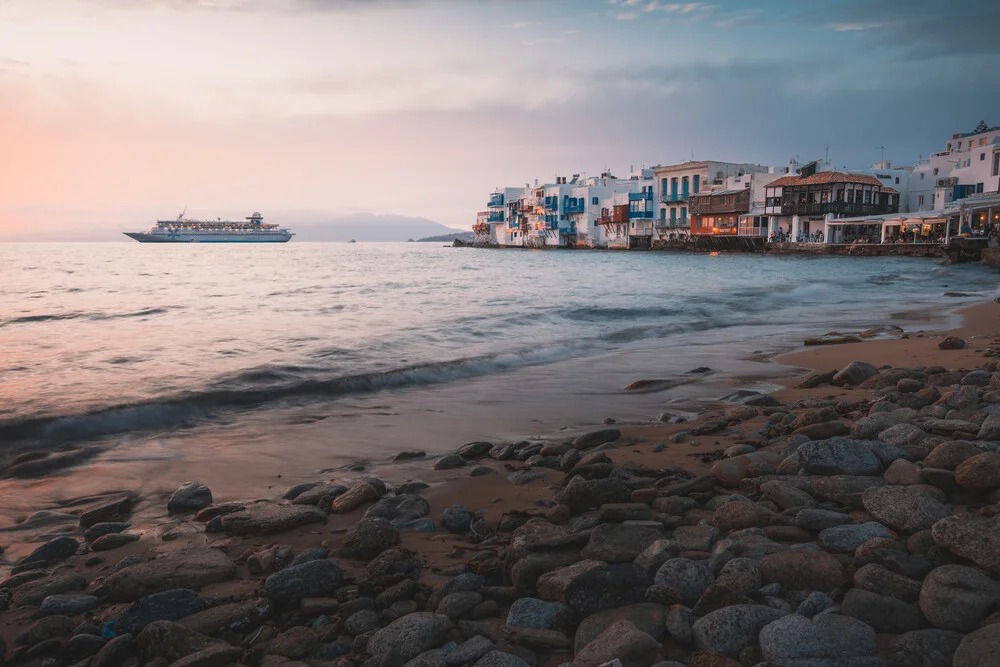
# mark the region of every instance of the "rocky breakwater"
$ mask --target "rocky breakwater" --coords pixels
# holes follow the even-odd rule
[[[643,463],[621,432],[611,428],[559,443],[470,443],[433,466],[542,495],[535,511],[507,510],[489,519],[485,508],[429,502],[421,482],[393,486],[377,477],[298,485],[278,500],[213,505],[209,491],[197,483],[183,485],[170,503],[175,518],[203,540],[176,552],[128,556],[94,577],[94,547],[104,535],[129,534],[120,506],[113,522],[93,523],[38,546],[2,584],[6,627],[18,627],[2,648],[6,664],[199,666],[532,667],[539,665],[700,667],[983,667],[1000,662],[1000,373],[993,360],[978,369],[878,368],[861,362],[805,382],[810,387],[831,383],[841,397],[805,398],[787,403],[763,395],[686,423],[674,442],[699,434],[735,434],[740,443],[719,451],[704,475]],[[348,529],[330,529],[340,515],[352,517]]]

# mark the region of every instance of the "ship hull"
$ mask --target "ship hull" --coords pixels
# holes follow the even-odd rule
[[[125,235],[141,243],[284,243],[290,241],[292,234],[279,233],[269,234],[201,234],[197,235],[187,234],[172,234],[130,233],[125,231]]]

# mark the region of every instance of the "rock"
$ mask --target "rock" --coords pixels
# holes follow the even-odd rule
[[[715,510],[713,521],[720,531],[726,532],[768,525],[775,518],[776,514],[762,505],[748,501],[731,501],[722,505]]]
[[[621,431],[618,429],[606,429],[581,435],[574,439],[573,446],[576,449],[590,449],[600,445],[617,441],[621,436]]]
[[[383,518],[359,521],[349,530],[340,553],[342,557],[354,560],[368,560],[377,556],[386,550],[399,544],[400,540],[399,531]]]
[[[38,612],[40,616],[57,615],[71,616],[81,614],[94,608],[100,603],[101,599],[95,596],[89,595],[58,594],[46,597],[42,602]]]
[[[51,595],[63,594],[83,590],[87,582],[80,574],[69,572],[29,581],[18,586],[11,593],[10,606],[14,608],[22,606],[36,606],[41,604],[45,599]]]
[[[523,485],[541,479],[545,478],[545,473],[539,470],[531,469],[525,469],[508,474],[508,482],[514,485]]]
[[[954,653],[951,667],[991,667],[997,665],[1000,660],[1000,625],[990,624],[967,635],[962,639]]]
[[[126,663],[126,660],[133,651],[135,646],[135,641],[133,635],[129,634],[119,635],[109,640],[90,660],[90,667],[118,667]]]
[[[465,465],[466,462],[464,458],[456,454],[447,455],[437,460],[433,466],[435,470],[447,470],[457,468]]]
[[[487,455],[493,446],[492,443],[486,442],[473,442],[462,446],[457,453],[458,455],[467,460],[472,460],[480,458]]]
[[[889,595],[906,602],[915,603],[919,600],[921,582],[894,572],[879,564],[869,563],[859,568],[854,574],[854,583],[858,588],[885,595]]]
[[[644,525],[614,524],[602,524],[593,529],[588,543],[581,553],[582,558],[605,561],[611,563],[631,562],[653,543],[663,538],[662,533],[657,529]]]
[[[878,368],[871,363],[860,361],[852,361],[832,377],[832,384],[839,386],[843,386],[848,385],[855,386],[859,385],[866,380],[878,374]]]
[[[923,629],[907,632],[901,635],[890,646],[886,659],[886,667],[952,667],[952,658],[963,638],[959,633],[936,629]]]
[[[451,626],[451,620],[446,616],[425,612],[414,612],[394,621],[371,636],[367,645],[367,652],[377,660],[381,660],[393,648],[397,658],[404,662],[437,645],[438,640]],[[478,664],[489,657],[488,653]]]
[[[832,551],[847,552],[853,552],[868,540],[881,537],[892,538],[893,535],[886,526],[876,522],[865,522],[867,523],[835,526],[824,530],[819,533],[819,541],[824,548]]]
[[[757,644],[757,636],[765,626],[787,614],[785,612],[762,605],[738,604],[713,611],[697,620],[692,627],[695,646],[700,650],[720,653],[736,658],[743,648]]]
[[[521,658],[510,653],[493,650],[486,654],[475,663],[473,667],[532,667],[532,665]]]
[[[841,611],[843,615],[859,619],[868,624],[878,633],[898,634],[927,627],[919,608],[893,597],[881,595],[865,590],[855,588],[848,591],[841,603]]]
[[[600,519],[605,522],[610,523],[620,523],[631,520],[645,521],[653,518],[652,510],[648,504],[631,502],[629,503],[611,503],[600,506]]]
[[[80,544],[76,539],[64,536],[55,538],[38,547],[27,556],[20,560],[12,572],[15,574],[25,570],[44,566],[64,560],[76,554]]]
[[[190,630],[174,622],[162,620],[148,624],[140,633],[137,638],[139,656],[147,663],[154,658],[163,658],[171,663],[193,653],[215,646],[221,645],[218,641]]]
[[[539,578],[537,588],[539,598],[563,602],[584,617],[605,609],[643,602],[647,583],[646,571],[633,564],[606,564],[600,561],[584,560],[573,565],[550,572]]]
[[[962,557],[970,560],[995,575],[1000,575],[1000,517],[982,518],[971,515],[960,515],[944,518],[933,525],[932,534],[935,543]]]
[[[944,565],[931,571],[924,580],[920,593],[919,606],[924,615],[933,626],[942,629],[960,632],[971,632],[982,618],[1000,599],[1000,584],[977,569],[958,565]]]
[[[65,637],[71,634],[76,626],[76,622],[64,615],[56,615],[43,618],[35,622],[26,630],[16,637],[16,643],[30,647],[53,638]]]
[[[283,505],[265,502],[253,504],[243,510],[220,517],[223,529],[229,536],[245,536],[270,534],[282,532],[305,525],[315,523],[325,523],[327,514],[311,506]]]
[[[460,504],[454,504],[442,512],[440,522],[443,527],[453,533],[463,534],[468,532],[474,517],[472,512]]]
[[[989,452],[974,456],[964,461],[955,468],[955,481],[966,490],[980,492],[990,491],[1000,487],[1000,453]]]
[[[438,605],[436,610],[438,614],[446,616],[452,619],[456,619],[468,616],[472,611],[483,599],[481,594],[475,591],[457,591],[449,593],[443,597]]]
[[[106,639],[95,635],[83,633],[77,633],[65,641],[63,648],[63,656],[68,662],[77,661],[96,655],[106,643]]]
[[[140,536],[135,534],[119,533],[111,533],[100,537],[93,541],[91,545],[91,551],[98,552],[112,550],[130,544],[139,540]]]
[[[923,459],[926,467],[953,470],[964,461],[984,452],[971,442],[961,441],[948,441],[938,445]]]
[[[835,602],[826,594],[818,591],[814,591],[807,596],[795,611],[799,615],[808,618],[812,618],[823,611],[834,606]]]
[[[665,562],[656,573],[653,581],[654,585],[666,586],[676,591],[684,604],[691,606],[695,604],[698,599],[713,582],[714,578],[706,565],[701,562],[683,558],[674,558]]]
[[[243,651],[240,647],[225,645],[215,645],[190,654],[169,664],[169,667],[224,667],[235,663],[243,656]]]
[[[348,488],[342,484],[330,483],[318,484],[296,496],[292,503],[296,505],[305,505],[318,506],[322,503],[325,507],[331,505],[335,499],[347,492]]]
[[[266,579],[264,587],[267,596],[280,606],[288,607],[297,604],[302,598],[333,596],[341,584],[341,570],[335,562],[328,560],[318,560],[290,567],[271,575]]]
[[[812,485],[813,490],[817,496],[834,501],[849,508],[858,509],[863,508],[862,495],[864,491],[872,486],[882,485],[882,479],[875,477],[857,477],[846,475],[839,475],[826,478],[816,479]]]
[[[362,505],[377,500],[380,495],[379,491],[372,485],[366,482],[359,482],[342,494],[333,499],[331,506],[331,512],[339,514],[347,513],[356,509]]]
[[[829,594],[844,583],[844,568],[835,557],[825,552],[808,549],[793,549],[770,554],[764,557],[759,566],[766,583],[779,583],[787,590],[819,590]]]
[[[267,650],[269,654],[281,656],[293,660],[300,660],[312,653],[319,643],[316,634],[309,628],[302,626],[294,626],[274,637]]]
[[[624,481],[613,478],[586,480],[579,477],[573,477],[562,491],[556,496],[556,501],[567,506],[575,514],[610,503],[622,503],[629,502],[631,498],[631,491]]]
[[[401,494],[393,496],[384,497],[366,510],[361,520],[383,518],[391,521],[413,521],[429,515],[430,509],[430,504],[425,498],[414,494]]]
[[[205,606],[205,602],[200,599],[195,591],[187,589],[175,589],[145,596],[124,609],[112,623],[111,627],[115,634],[136,634],[150,623],[161,620],[176,621],[201,611]]]
[[[894,529],[908,534],[930,528],[937,521],[950,515],[951,511],[948,506],[932,497],[919,488],[911,486],[886,486],[871,487],[862,494],[862,502],[866,510],[878,520]]]
[[[168,512],[173,513],[192,512],[205,508],[212,504],[212,494],[209,488],[197,481],[189,481],[180,486],[169,498],[167,506]]]
[[[130,602],[151,594],[178,588],[195,588],[232,579],[236,573],[235,563],[219,549],[193,549],[163,556],[154,560],[129,566],[110,575],[100,589],[100,593],[113,602]]]
[[[822,614],[810,620],[798,615],[787,615],[772,622],[763,628],[759,635],[759,642],[764,659],[776,667],[816,665],[847,665],[850,658],[874,656],[876,652],[876,633],[871,627],[859,620],[835,614]]]
[[[570,611],[568,607],[562,603],[545,601],[535,598],[520,598],[511,605],[506,621],[507,626],[548,630],[553,629],[558,619],[569,617]]]
[[[760,491],[767,499],[775,503],[780,509],[788,509],[807,506],[813,504],[814,500],[810,494],[795,487],[778,481],[770,481],[760,485]]]
[[[807,530],[815,532],[821,531],[836,526],[852,523],[854,519],[848,514],[820,509],[803,509],[796,514],[795,519],[796,525]]]
[[[114,501],[107,503],[89,511],[83,513],[80,517],[80,526],[83,528],[88,528],[93,526],[98,523],[107,522],[118,522],[123,521],[128,518],[134,505],[134,499],[130,496],[125,496]]]
[[[578,652],[588,645],[610,626],[616,622],[625,620],[630,622],[639,630],[651,636],[658,641],[663,638],[668,610],[662,605],[655,603],[640,603],[596,612],[583,620],[578,627],[574,639],[574,650]]]
[[[272,616],[273,610],[271,602],[263,597],[246,601],[216,606],[180,618],[179,623],[190,630],[209,636],[216,636],[230,632],[241,635],[254,631]]]
[[[948,336],[939,343],[938,347],[943,350],[957,350],[964,349],[966,345],[965,341],[960,338],[952,336]]]
[[[109,534],[121,533],[131,527],[131,524],[126,522],[105,522],[96,524],[89,528],[84,533],[84,539],[89,542],[92,542],[100,537]]]
[[[908,486],[922,484],[921,468],[909,461],[902,459],[897,459],[890,464],[883,476],[886,484]]]
[[[901,423],[890,427],[877,435],[878,440],[890,444],[901,447],[914,446],[919,444],[928,437],[927,433],[917,426],[912,424]]]
[[[654,662],[660,647],[659,642],[651,636],[637,628],[629,621],[624,620],[614,623],[575,655],[573,661],[577,667],[598,667],[614,659],[624,667],[646,667]]]
[[[858,336],[840,334],[837,332],[830,332],[822,336],[805,339],[804,346],[810,346],[831,345],[862,342]]]
[[[760,588],[762,581],[762,576],[756,562],[749,558],[732,558],[724,565],[716,578],[715,583],[724,585],[736,595],[745,595]]]
[[[297,484],[291,487],[282,495],[282,499],[289,500],[294,500],[302,494],[320,485],[318,482],[309,482],[307,483],[303,483]]]
[[[797,451],[804,472],[808,474],[827,475],[843,475],[860,476],[881,474],[882,468],[879,459],[871,449],[858,441],[840,437],[836,437],[825,440],[811,441],[803,444]]]

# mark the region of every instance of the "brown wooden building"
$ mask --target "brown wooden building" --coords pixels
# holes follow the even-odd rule
[[[689,212],[691,216],[691,225],[690,229],[692,235],[737,235],[740,216],[749,212],[750,208],[750,188],[741,188],[703,193],[691,196],[689,200]]]

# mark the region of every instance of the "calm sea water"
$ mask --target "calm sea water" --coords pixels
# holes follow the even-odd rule
[[[685,255],[661,253],[535,252],[454,249],[432,244],[151,245],[146,244],[0,244],[0,460],[29,449],[81,449],[88,453],[79,466],[63,471],[60,479],[6,481],[28,500],[123,487],[166,487],[194,476],[235,497],[267,480],[303,478],[354,459],[384,459],[403,449],[446,451],[474,438],[512,437],[598,423],[604,415],[632,421],[652,420],[663,409],[721,396],[735,385],[762,386],[788,369],[741,359],[755,351],[773,352],[796,346],[807,335],[894,322],[912,329],[943,323],[928,320],[968,300],[943,295],[959,291],[992,298],[999,276],[981,265],[946,267],[928,260]],[[656,395],[622,391],[633,380],[676,376],[698,365],[721,371],[697,383]]]

